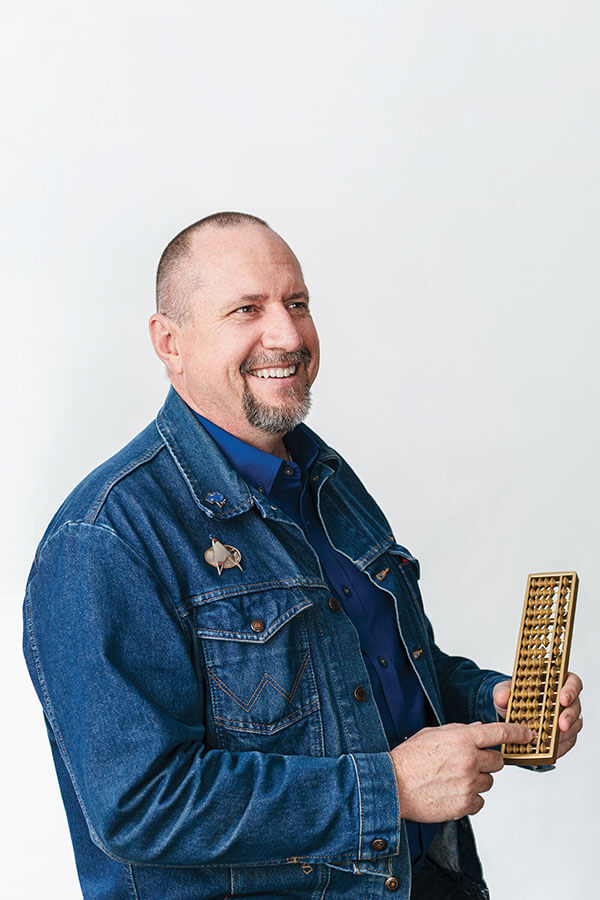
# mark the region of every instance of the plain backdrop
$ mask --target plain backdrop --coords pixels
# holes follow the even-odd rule
[[[511,672],[527,572],[576,569],[582,578],[571,660],[585,680],[586,729],[575,751],[547,775],[506,768],[474,823],[493,899],[585,897],[597,880],[598,614],[598,391],[600,159],[599,72],[600,11],[597,2],[442,0],[191,2],[4,2],[2,6],[2,239],[0,245],[3,293],[2,638],[0,669],[3,693],[2,894],[12,899],[80,897],[70,842],[39,709],[20,652],[20,605],[35,546],[54,510],[77,481],[147,424],[161,404],[168,385],[147,337],[155,266],[163,246],[180,228],[213,211],[236,208],[263,216],[286,238],[302,261],[322,342],[323,361],[309,423],[346,456],[386,511],[398,539],[421,559],[423,594],[442,647]]]

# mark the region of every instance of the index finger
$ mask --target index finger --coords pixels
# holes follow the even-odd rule
[[[498,723],[479,724],[472,726],[476,732],[475,742],[477,747],[481,749],[494,746],[505,743],[516,744],[526,744],[532,741],[534,736],[530,729],[526,726],[513,723],[498,722]]]

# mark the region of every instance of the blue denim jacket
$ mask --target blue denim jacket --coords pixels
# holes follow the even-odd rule
[[[25,655],[44,713],[85,897],[196,900],[253,897],[346,898],[409,897],[411,877],[408,846],[386,739],[361,655],[356,630],[330,597],[316,556],[298,526],[238,476],[173,389],[155,421],[119,453],[89,475],[62,504],[40,543],[29,579],[25,603]],[[503,676],[438,650],[419,595],[417,561],[395,541],[385,517],[344,460],[315,436],[321,450],[310,482],[328,539],[395,600],[400,634],[438,722],[495,719],[490,690]],[[468,820],[442,824],[428,853],[473,897],[487,896]],[[218,571],[204,559],[213,537],[241,551],[241,566]]]

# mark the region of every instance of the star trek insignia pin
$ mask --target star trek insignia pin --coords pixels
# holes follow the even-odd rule
[[[211,537],[212,546],[205,551],[204,556],[205,560],[212,566],[216,568],[219,575],[221,575],[223,570],[228,568],[237,567],[242,571],[241,561],[242,555],[238,549],[230,545],[225,545],[215,538]]]
[[[226,498],[221,492],[217,491],[211,491],[206,495],[205,499],[207,503],[216,504],[220,509],[224,506],[226,502]]]

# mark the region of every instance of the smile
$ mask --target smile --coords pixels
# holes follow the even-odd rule
[[[266,368],[251,370],[250,374],[256,377],[263,378],[284,378],[295,374],[297,370],[297,366],[292,366],[285,368]]]

